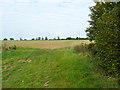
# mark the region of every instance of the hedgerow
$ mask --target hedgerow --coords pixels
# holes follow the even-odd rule
[[[108,12],[110,13],[106,13],[106,11],[101,17],[97,19],[96,23],[97,27],[97,31],[95,31],[96,35],[95,39],[96,45],[96,49],[98,53],[97,54],[98,58],[101,62],[100,64],[104,69],[105,70],[110,74],[114,74],[113,73],[118,76],[118,75],[120,72],[120,8],[118,7],[116,7],[112,10]]]
[[[113,75],[118,78],[118,85],[120,88],[120,1],[118,2],[97,2],[95,6],[91,7],[90,6],[91,14],[89,16],[91,17],[91,21],[89,21],[89,22],[91,26],[86,30],[89,40],[95,40],[95,45],[88,45],[92,48],[89,49],[94,52],[94,51],[97,53],[93,54],[94,60],[96,60],[96,64],[97,64],[101,67],[106,71],[106,75]]]

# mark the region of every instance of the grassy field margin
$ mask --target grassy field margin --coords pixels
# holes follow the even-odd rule
[[[3,88],[111,88],[116,87],[116,84],[115,79],[104,76],[99,72],[96,72],[94,65],[91,60],[90,57],[82,56],[81,54],[79,55],[75,50],[70,48],[51,49],[47,49],[29,48],[20,48],[20,47],[15,50],[5,51],[3,53],[3,77],[2,75],[3,81]]]

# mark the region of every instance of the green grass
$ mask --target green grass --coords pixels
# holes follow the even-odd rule
[[[117,87],[117,85],[115,79],[104,76],[99,72],[97,72],[95,67],[94,64],[90,58],[83,56],[78,55],[73,49],[62,48],[60,49],[44,49],[24,48],[17,48],[17,50],[3,51],[2,60],[2,70],[3,68],[2,77],[2,84],[3,88],[113,88]],[[27,62],[28,61],[26,60],[30,61],[31,62]],[[23,61],[27,61],[25,62],[21,62]]]

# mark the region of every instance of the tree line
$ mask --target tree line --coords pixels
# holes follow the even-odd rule
[[[76,37],[77,38],[68,37],[64,39],[62,39],[64,38],[60,39],[60,37],[59,37],[52,39],[48,39],[48,37],[42,38],[44,37],[40,37],[36,38],[33,38],[30,40],[88,40],[88,38],[84,38]],[[14,41],[16,39],[12,38],[8,38],[10,39],[5,38],[3,39],[4,41],[9,40]],[[22,41],[23,40],[28,40],[26,39],[19,38],[21,39],[18,39]]]

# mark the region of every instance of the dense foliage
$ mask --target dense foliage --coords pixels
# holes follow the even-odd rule
[[[119,71],[118,68],[120,67],[119,63],[120,65],[120,46],[119,48],[120,44],[120,26],[119,28],[120,24],[120,12],[119,10],[120,8],[116,7],[108,13],[104,13],[100,19],[99,17],[96,23],[97,27],[97,31],[95,31],[96,35],[95,39],[96,41],[96,45],[98,53],[98,57],[99,55],[101,62],[102,60],[102,64],[101,65],[110,73],[115,73]]]
[[[87,34],[90,40],[95,40],[95,45],[92,46],[94,46],[97,53],[95,56],[96,56],[98,61],[99,61],[99,65],[109,74],[114,74],[116,76],[120,77],[119,74],[120,76],[120,2],[97,2],[96,5],[90,8],[91,12],[90,17],[91,17],[91,21],[89,21],[89,22],[91,26],[88,28],[87,28],[86,32],[88,32]]]

